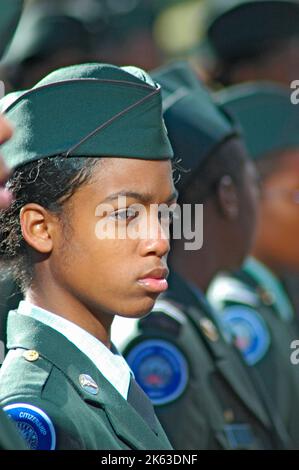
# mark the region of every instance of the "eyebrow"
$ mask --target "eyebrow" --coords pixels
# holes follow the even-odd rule
[[[138,193],[138,192],[122,190],[116,193],[114,193],[105,198],[103,202],[111,202],[115,200],[119,197],[125,197],[135,199],[143,203],[143,204],[147,204],[151,202],[153,199],[152,195],[147,193]],[[172,201],[177,199],[178,195],[178,191],[176,189],[167,199],[164,203],[169,203]]]

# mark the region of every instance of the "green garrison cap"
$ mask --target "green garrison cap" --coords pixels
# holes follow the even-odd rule
[[[133,67],[119,67],[107,64],[90,63],[67,67],[54,71],[29,90],[8,95],[0,101],[0,110],[6,114],[15,129],[12,139],[3,145],[2,153],[9,167],[16,167],[41,158],[62,155],[69,157],[81,156],[92,157],[109,156],[159,160],[171,158],[173,154],[162,117],[161,88],[143,70]]]
[[[251,57],[257,54],[263,46],[273,42],[273,40],[278,41],[299,34],[299,0],[206,0],[206,17],[205,24],[208,25],[206,29],[206,45],[208,45],[212,54],[226,62],[232,62],[242,59]]]
[[[4,64],[9,64],[22,63],[27,60],[34,58],[46,57],[54,53],[69,48],[87,52],[90,47],[90,40],[89,33],[84,23],[77,18],[50,10],[46,10],[43,5],[35,4],[32,7],[25,9],[12,42],[3,60]]]
[[[291,103],[290,91],[281,86],[263,82],[264,83],[256,83],[232,86],[215,94],[215,98],[231,113],[234,118],[238,120],[243,130],[246,143],[251,156],[256,161],[271,152],[284,150],[299,147],[299,106]]]
[[[196,169],[213,152],[215,148],[230,137],[238,133],[229,115],[215,105],[210,94],[190,66],[184,62],[175,62],[169,66],[156,71],[151,75],[162,85],[163,109],[165,122],[172,147],[176,158],[182,159],[181,165],[191,172],[182,175],[178,186],[185,184],[192,171]]]
[[[24,0],[0,0],[0,57],[2,56],[12,37],[14,33],[20,17],[21,16]]]

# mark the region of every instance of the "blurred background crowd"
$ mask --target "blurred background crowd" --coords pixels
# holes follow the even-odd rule
[[[212,80],[218,85],[251,78],[253,73],[248,63],[249,59],[256,62],[262,57],[263,67],[267,67],[270,74],[271,63],[267,62],[269,50],[275,49],[277,62],[285,55],[281,42],[285,43],[287,38],[293,39],[287,50],[292,67],[296,67],[294,52],[298,25],[296,14],[292,25],[288,19],[276,17],[276,23],[267,19],[266,28],[262,18],[247,18],[245,26],[235,18],[228,18],[227,25],[223,18],[223,12],[233,5],[239,3],[233,0],[79,0],[25,0],[25,8],[15,36],[1,63],[1,76],[5,82],[7,91],[30,87],[51,70],[60,66],[89,61],[96,61],[112,63],[117,65],[134,64],[149,71],[171,60],[185,58],[191,60],[193,65],[205,80]],[[288,71],[279,66],[274,78],[281,82],[289,81]],[[263,76],[260,69],[257,78],[272,78]],[[242,64],[241,70],[235,66]]]

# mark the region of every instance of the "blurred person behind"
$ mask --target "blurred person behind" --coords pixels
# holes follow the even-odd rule
[[[1,63],[1,72],[7,84],[7,91],[30,88],[44,76],[54,70],[61,67],[86,62],[91,58],[92,37],[86,24],[77,17],[55,8],[55,4],[40,4],[36,3],[25,8],[12,42]]]
[[[276,412],[251,376],[238,351],[225,342],[216,316],[205,295],[206,290],[215,273],[222,269],[236,269],[250,250],[254,235],[258,193],[255,169],[248,157],[245,147],[234,123],[229,116],[214,104],[210,95],[187,64],[176,63],[157,71],[152,75],[162,85],[164,116],[170,140],[177,158],[181,159],[180,165],[188,171],[182,173],[177,185],[180,192],[179,203],[181,208],[189,206],[190,211],[189,220],[198,238],[203,228],[203,245],[187,250],[184,235],[171,241],[169,289],[159,297],[150,315],[142,320],[117,319],[112,328],[112,338],[123,352],[140,385],[152,400],[157,414],[170,440],[176,449],[261,449],[285,448],[293,445],[286,442],[284,426],[280,423]],[[203,227],[198,221],[198,204],[203,204]],[[186,222],[187,216],[185,211],[181,223]]]
[[[289,86],[292,81],[299,78],[299,0],[203,0],[203,15],[200,22],[203,36],[199,50],[199,60],[207,71],[212,84],[223,86],[249,81],[264,80],[274,81]]]
[[[261,184],[260,216],[258,221],[256,241],[251,252],[252,256],[244,264],[241,270],[232,275],[224,273],[216,278],[209,288],[209,299],[221,316],[222,323],[231,329],[233,334],[231,339],[241,351],[247,363],[263,382],[295,443],[299,443],[299,408],[297,399],[299,391],[299,375],[296,366],[291,363],[291,343],[299,337],[298,315],[280,275],[284,270],[299,271],[299,251],[298,247],[299,217],[299,140],[298,136],[299,108],[291,103],[288,91],[282,87],[273,84],[251,83],[231,87],[216,94],[218,100],[240,123],[249,152],[259,171]]]
[[[0,57],[10,41],[13,34],[21,13],[23,5],[23,0],[0,0],[1,17],[0,18]],[[0,409],[0,450],[25,450],[26,448],[25,444],[19,435],[15,427]],[[5,183],[9,175],[8,169],[1,155],[0,156],[0,209],[6,208],[11,202],[11,195],[5,188]],[[6,119],[0,114],[0,145],[10,139],[12,134],[12,130]]]

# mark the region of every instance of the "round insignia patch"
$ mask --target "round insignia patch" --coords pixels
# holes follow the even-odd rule
[[[185,358],[178,348],[166,341],[162,340],[146,340],[139,344],[130,351],[126,358],[127,361],[134,373],[136,380],[150,399],[154,405],[162,405],[175,400],[182,394],[186,387],[188,379],[188,366]]]
[[[10,418],[14,421],[31,450],[54,450],[56,443],[56,433],[51,419],[40,409],[32,405],[24,403],[15,403],[4,407],[3,409]]]
[[[235,343],[238,348],[242,353],[248,365],[253,366],[265,356],[270,344],[270,335],[266,324],[261,315],[250,308],[237,306],[232,306],[224,309],[222,319],[228,326],[236,338]]]

